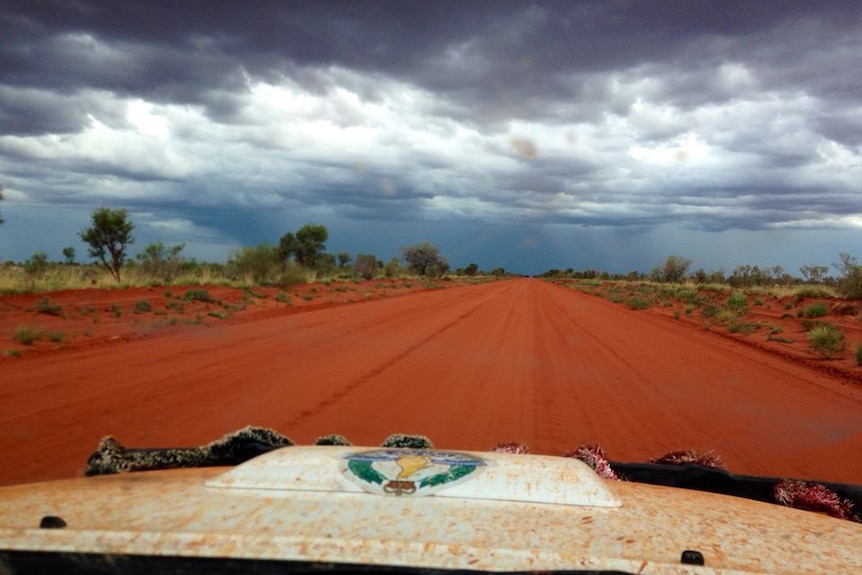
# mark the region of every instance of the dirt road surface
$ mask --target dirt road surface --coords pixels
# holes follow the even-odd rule
[[[393,432],[426,434],[438,447],[486,451],[500,441],[523,441],[533,453],[560,454],[583,443],[599,443],[615,461],[642,461],[676,449],[716,450],[732,472],[862,483],[862,389],[857,385],[664,317],[622,308],[607,301],[537,280],[523,279],[414,294],[229,325],[209,327],[0,362],[0,444],[4,456],[0,471],[0,483],[6,484],[75,476],[103,435],[112,434],[129,447],[200,445],[249,424],[271,427],[303,444],[321,435],[340,432],[356,444],[376,445]]]

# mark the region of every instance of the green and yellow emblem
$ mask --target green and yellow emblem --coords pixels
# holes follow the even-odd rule
[[[422,496],[431,495],[443,489],[470,479],[475,476],[486,464],[482,459],[465,453],[418,449],[379,449],[345,456],[341,471],[349,480],[359,485],[366,491],[370,493],[401,496],[408,495]]]

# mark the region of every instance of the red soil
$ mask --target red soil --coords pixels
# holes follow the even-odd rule
[[[341,433],[357,444],[376,445],[393,432],[426,434],[441,448],[486,450],[502,441],[523,441],[533,453],[560,454],[583,443],[600,443],[613,460],[642,461],[675,449],[716,450],[732,472],[862,483],[862,386],[858,382],[659,314],[640,312],[546,282],[525,279],[417,293],[406,297],[372,299],[360,305],[333,305],[345,292],[328,287],[318,300],[291,299],[320,306],[304,314],[275,300],[276,293],[260,291],[244,311],[213,307],[234,314],[223,320],[186,307],[182,313],[201,313],[207,325],[154,326],[154,311],[134,315],[131,305],[147,298],[153,310],[166,310],[163,290],[50,293],[50,301],[64,307],[66,319],[38,313],[38,322],[70,330],[59,351],[26,353],[0,361],[0,447],[5,456],[0,472],[0,484],[69,477],[79,473],[101,436],[112,434],[129,447],[198,445],[249,424],[271,427],[305,444],[327,433]],[[14,327],[41,296],[28,303],[17,296],[0,298],[0,336],[10,338]],[[215,299],[242,301],[242,293],[208,288]],[[110,310],[118,297],[124,310],[118,320]],[[78,335],[71,326],[80,321],[93,333]],[[56,342],[38,344],[51,351]]]

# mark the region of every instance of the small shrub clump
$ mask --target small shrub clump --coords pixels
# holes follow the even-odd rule
[[[16,328],[13,334],[13,339],[24,345],[31,345],[36,341],[40,339],[44,336],[45,331],[42,327],[30,326],[23,326]]]
[[[643,310],[648,309],[652,307],[653,303],[652,299],[643,295],[636,294],[630,297],[626,302],[628,307],[633,310]]]
[[[134,304],[133,309],[134,313],[146,313],[152,311],[152,307],[150,303],[146,300],[140,300]]]
[[[62,306],[52,303],[48,297],[44,297],[40,299],[35,308],[38,313],[60,317],[64,317],[65,315]]]
[[[747,311],[747,298],[745,294],[741,293],[734,293],[727,299],[726,306],[732,312],[739,315],[744,315]]]
[[[211,303],[215,301],[212,297],[207,290],[189,290],[184,294],[183,299],[190,302],[199,301],[207,303]]]
[[[816,303],[807,307],[804,311],[804,317],[809,318],[823,317],[827,315],[828,311],[827,307],[825,303]]]
[[[840,357],[843,353],[845,349],[845,335],[839,328],[831,324],[822,323],[812,328],[809,334],[809,341],[812,348],[822,356],[828,358],[833,358]]]

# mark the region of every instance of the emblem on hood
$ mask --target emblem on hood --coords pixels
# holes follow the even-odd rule
[[[379,449],[346,455],[343,459],[342,472],[347,479],[356,484],[369,493],[400,496],[408,495],[417,496],[431,495],[443,489],[476,477],[481,470],[487,463],[478,457],[462,453],[421,449]]]

